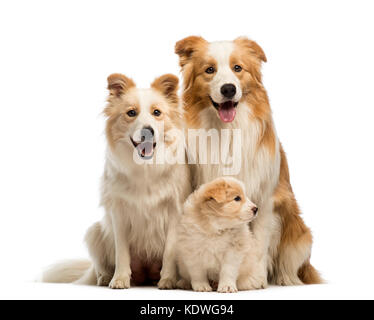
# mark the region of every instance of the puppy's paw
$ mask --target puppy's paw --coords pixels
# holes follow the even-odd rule
[[[242,278],[238,279],[237,284],[238,290],[241,291],[254,290],[261,289],[265,289],[267,286],[267,279],[263,277],[245,277],[247,278]]]
[[[130,288],[130,277],[121,277],[123,278],[116,277],[112,277],[114,278],[110,281],[109,286],[112,289],[126,289]]]
[[[97,285],[100,286],[108,286],[112,278],[112,276],[108,275],[98,275],[97,280]]]
[[[176,287],[177,281],[175,279],[169,278],[162,278],[158,283],[158,288],[161,289],[175,289]]]
[[[184,279],[182,279],[177,282],[176,287],[179,289],[186,290],[190,290],[192,289],[191,284],[190,282]]]
[[[211,292],[212,290],[212,289],[208,282],[204,283],[193,283],[192,286],[193,290],[199,292]]]
[[[238,290],[235,284],[233,283],[219,283],[218,287],[217,292],[222,293],[234,293],[238,292]]]

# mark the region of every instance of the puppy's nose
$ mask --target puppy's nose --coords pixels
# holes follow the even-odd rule
[[[255,217],[257,215],[258,209],[257,207],[254,207],[251,209]]]
[[[224,84],[221,88],[221,94],[225,97],[230,99],[231,98],[236,94],[236,89],[235,85],[231,84]]]
[[[141,129],[141,141],[149,140],[153,140],[154,134],[154,129],[150,126],[146,126]]]

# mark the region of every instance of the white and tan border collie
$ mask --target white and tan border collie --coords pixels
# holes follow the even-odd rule
[[[132,80],[121,74],[114,74],[108,77],[108,88],[110,93],[104,113],[107,117],[106,136],[108,145],[105,168],[102,183],[101,202],[106,212],[103,220],[93,225],[87,232],[86,241],[93,262],[81,261],[74,261],[56,265],[44,273],[43,282],[75,282],[79,284],[96,284],[121,289],[130,287],[130,279],[137,285],[157,281],[160,289],[169,289],[175,287],[177,279],[174,242],[177,222],[182,212],[183,203],[192,190],[188,169],[186,165],[164,161],[155,161],[166,152],[175,153],[184,142],[183,135],[178,135],[178,130],[172,129],[181,129],[181,113],[179,109],[177,92],[179,79],[173,75],[165,75],[156,79],[149,89],[138,89]]]
[[[235,177],[245,182],[248,197],[259,206],[259,216],[252,224],[252,230],[262,249],[261,261],[263,285],[266,286],[268,280],[275,284],[290,285],[321,283],[321,278],[310,262],[312,235],[300,216],[300,212],[291,187],[286,157],[276,133],[266,91],[262,84],[261,69],[262,62],[266,62],[266,57],[260,46],[255,42],[243,37],[233,41],[209,42],[199,36],[190,36],[176,43],[175,51],[179,56],[184,80],[183,95],[184,113],[188,128],[211,129],[241,129],[241,149],[242,159],[240,172]],[[197,164],[193,175],[195,187],[224,175],[222,164],[206,163],[208,164]]]
[[[240,181],[231,177],[222,177],[202,185],[187,198],[184,207],[184,212],[178,225],[177,248],[177,261],[180,278],[176,286],[182,289],[191,289],[195,291],[208,292],[214,290],[210,283],[217,284],[217,292],[232,293],[241,290],[251,290],[261,288],[261,279],[256,278],[259,259],[258,260],[259,249],[248,225],[256,217],[258,208],[246,197],[244,184]]]

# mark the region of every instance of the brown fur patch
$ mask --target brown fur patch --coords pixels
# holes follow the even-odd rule
[[[276,138],[272,121],[272,114],[267,93],[262,84],[261,61],[267,61],[264,53],[260,46],[254,41],[242,37],[234,40],[235,48],[230,58],[230,64],[233,69],[235,65],[239,65],[242,67],[242,71],[236,74],[240,81],[243,94],[242,97],[242,101],[245,101],[251,109],[251,113],[252,119],[258,122],[262,129],[262,134],[258,142],[258,147],[263,146],[268,149],[271,156],[275,157],[276,143]]]
[[[285,153],[281,145],[280,149],[281,157],[281,162],[279,182],[273,197],[274,201],[274,211],[279,214],[282,222],[282,232],[278,250],[280,255],[290,246],[294,247],[301,246],[312,246],[312,235],[310,229],[305,224],[300,215],[301,213],[291,187],[288,165]],[[323,281],[319,275],[307,260],[300,269],[298,274],[300,278],[305,284],[316,283],[322,283]]]
[[[183,67],[187,64],[191,58],[195,55],[199,48],[204,47],[208,44],[206,40],[199,36],[191,36],[186,38],[185,38],[177,42],[175,46],[175,53],[179,55],[180,59],[180,66]]]
[[[320,284],[324,283],[324,281],[321,277],[320,273],[311,265],[309,261],[306,261],[301,267],[298,272],[298,276],[303,283],[306,284]]]
[[[111,74],[107,79],[108,85],[108,89],[112,95],[119,96],[125,93],[129,88],[134,87],[135,87],[135,84],[132,79],[129,78],[122,74],[116,73],[115,74]]]
[[[263,50],[256,42],[245,37],[238,37],[234,42],[246,48],[251,51],[251,53],[264,62],[267,62],[267,59],[265,54]]]
[[[175,53],[179,55],[179,61],[182,68],[184,86],[183,97],[183,105],[185,118],[190,128],[195,128],[199,127],[199,112],[210,105],[210,101],[207,93],[209,89],[208,84],[211,76],[204,72],[210,66],[214,66],[216,63],[213,58],[207,55],[208,43],[203,37],[191,36],[177,42],[175,46]]]
[[[178,105],[178,95],[177,95],[179,80],[175,75],[171,74],[166,74],[156,79],[155,79],[151,86],[153,88],[160,91],[170,102],[171,104]]]
[[[202,188],[202,193],[200,196],[200,208],[199,212],[204,215],[209,216],[213,216],[229,218],[236,218],[243,205],[246,201],[246,197],[243,190],[242,186],[238,183],[234,181],[229,180],[222,178],[218,178],[207,184]],[[242,199],[239,201],[233,200],[238,196]]]

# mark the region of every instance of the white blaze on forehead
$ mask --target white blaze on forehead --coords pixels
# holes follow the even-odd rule
[[[234,49],[234,45],[232,41],[216,41],[218,42],[213,42],[209,44],[208,52],[217,62],[218,66],[223,66],[228,64],[229,62],[230,57]]]
[[[234,43],[230,41],[211,42],[208,49],[208,54],[215,59],[217,63],[216,68],[216,72],[213,79],[210,83],[211,95],[212,98],[215,102],[220,103],[224,102],[225,100],[221,93],[221,87],[225,84],[231,84],[235,85],[236,89],[236,93],[232,100],[239,101],[242,95],[242,92],[240,86],[240,82],[231,67],[230,62],[230,57],[234,50]]]
[[[157,141],[158,135],[158,126],[157,122],[151,114],[151,108],[155,102],[159,101],[159,97],[157,92],[152,89],[148,88],[144,89],[140,88],[136,88],[137,92],[136,91],[137,98],[139,105],[138,115],[133,125],[133,132],[132,136],[135,141],[141,141],[141,128],[149,126],[153,128],[155,133],[155,137]]]

